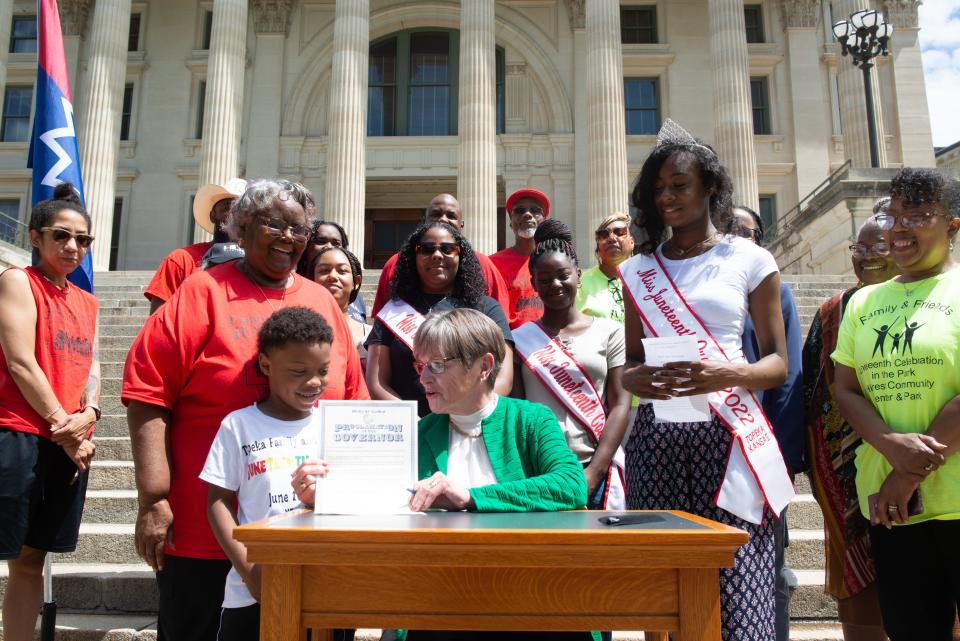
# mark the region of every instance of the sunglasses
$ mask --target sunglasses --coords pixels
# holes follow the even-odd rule
[[[425,362],[414,360],[413,366],[418,376],[422,374],[425,369],[429,369],[431,373],[438,375],[444,373],[446,369],[446,363],[450,361],[457,360],[456,357],[448,357],[446,358],[435,359]]]
[[[89,247],[95,238],[88,234],[75,234],[66,229],[54,227],[43,227],[38,230],[42,232],[50,231],[53,240],[57,243],[67,243],[71,238],[75,240],[78,247],[84,249]]]
[[[514,216],[521,216],[527,212],[531,213],[535,217],[542,217],[544,212],[542,207],[537,205],[529,206],[517,205],[512,210],[511,214]]]
[[[853,256],[862,257],[872,253],[873,255],[886,256],[891,252],[888,244],[882,242],[871,245],[867,245],[862,243],[853,244],[849,246],[850,251],[852,252]]]
[[[597,231],[595,235],[597,240],[603,240],[613,236],[620,238],[626,237],[629,232],[628,227],[624,226],[623,227],[607,228]]]
[[[902,226],[908,228],[921,228],[929,226],[933,223],[935,217],[942,215],[930,212],[917,212],[899,215],[887,214],[879,214],[873,217],[879,228],[884,231],[892,230],[896,225],[898,219]]]
[[[421,242],[416,245],[416,251],[422,256],[432,256],[439,250],[445,257],[451,257],[459,255],[461,250],[460,245],[455,242],[442,242],[438,243],[432,242]]]
[[[311,227],[304,225],[291,225],[279,218],[273,218],[269,219],[261,219],[260,224],[265,228],[269,235],[279,238],[289,229],[293,241],[297,244],[305,244],[310,237],[312,233]]]

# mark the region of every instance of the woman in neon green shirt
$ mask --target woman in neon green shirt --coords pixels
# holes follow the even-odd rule
[[[935,170],[904,168],[892,179],[888,212],[875,216],[880,228],[888,232],[892,258],[902,272],[898,278],[859,290],[850,300],[840,328],[837,347],[831,358],[836,362],[835,395],[843,416],[864,441],[856,455],[856,483],[861,512],[870,520],[884,628],[892,641],[920,639],[949,641],[960,597],[960,459],[955,453],[960,447],[960,270],[954,268],[951,249],[960,224],[960,182]]]
[[[621,282],[618,271],[618,266],[633,255],[634,240],[629,231],[630,218],[627,214],[618,212],[611,215],[602,221],[595,232],[596,242],[595,254],[598,260],[598,265],[583,272],[576,298],[576,308],[590,316],[612,319],[620,323],[624,323],[624,307]]]

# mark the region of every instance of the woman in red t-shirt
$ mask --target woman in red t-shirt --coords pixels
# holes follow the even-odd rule
[[[226,576],[231,566],[210,529],[206,513],[206,484],[198,478],[210,447],[225,415],[265,398],[268,383],[256,366],[257,336],[260,326],[274,312],[285,307],[304,306],[320,314],[335,333],[330,355],[333,366],[323,399],[369,399],[356,349],[342,311],[327,290],[293,272],[311,234],[309,213],[314,209],[313,198],[304,186],[283,180],[253,180],[232,208],[233,235],[245,249],[244,258],[194,273],[147,322],[130,349],[124,371],[122,399],[127,406],[139,501],[135,541],[138,553],[157,571],[159,594],[158,638],[179,641],[199,641],[216,639]]]
[[[95,448],[90,440],[94,423],[99,417],[100,366],[97,354],[97,298],[69,283],[66,277],[79,266],[93,239],[90,219],[72,185],[64,183],[55,189],[53,199],[39,202],[32,210],[29,227],[35,266],[24,269],[12,268],[0,273],[0,295],[4,312],[0,317],[0,449],[0,559],[8,561],[9,577],[3,604],[4,638],[16,640],[32,638],[42,595],[42,573],[46,552],[72,552],[76,547],[89,467]]]

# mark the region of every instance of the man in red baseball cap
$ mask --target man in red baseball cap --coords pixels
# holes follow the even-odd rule
[[[540,223],[550,215],[550,199],[541,191],[530,188],[524,188],[516,191],[507,198],[506,207],[510,228],[515,238],[515,244],[489,257],[500,272],[508,287],[510,300],[510,308],[505,310],[511,329],[515,328],[527,322],[539,319],[543,312],[542,302],[533,288],[528,263],[529,257],[535,249],[534,235]]]

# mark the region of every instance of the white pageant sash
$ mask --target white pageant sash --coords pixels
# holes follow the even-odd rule
[[[414,338],[417,331],[426,318],[410,305],[401,299],[390,299],[376,315],[396,337],[405,343],[412,352],[414,348]]]
[[[598,444],[602,435],[606,420],[603,401],[589,377],[576,359],[555,340],[548,336],[537,323],[530,321],[512,331],[516,351],[529,369],[533,372],[551,394],[560,401],[571,415],[593,436],[594,444]],[[605,488],[604,509],[617,510],[625,509],[625,492],[623,480],[623,453],[619,445],[608,471]]]
[[[715,498],[717,506],[756,525],[762,521],[764,506],[768,505],[773,513],[778,516],[794,496],[795,491],[771,426],[753,394],[742,387],[733,387],[708,394],[709,405],[733,436],[724,478]],[[621,278],[648,336],[673,335],[694,335],[698,337],[701,359],[735,362],[726,355],[716,340],[689,306],[664,267],[656,253],[648,256],[641,253],[620,265]],[[736,361],[743,362],[742,354]]]

